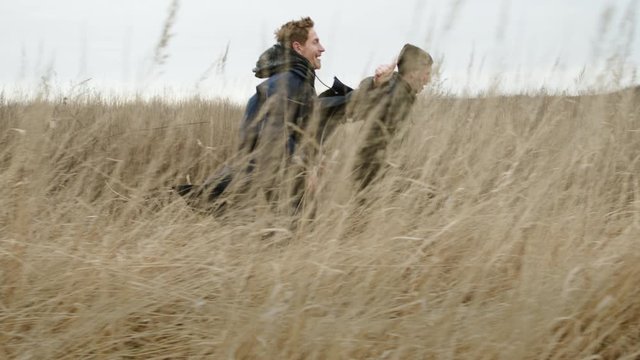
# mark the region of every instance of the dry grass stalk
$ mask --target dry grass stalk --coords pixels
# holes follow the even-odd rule
[[[41,101],[18,104],[7,101],[0,106],[0,284],[0,355],[5,358],[410,358],[517,358],[522,359],[637,358],[640,348],[640,248],[636,239],[640,229],[640,98],[636,89],[614,94],[578,97],[524,96],[463,99],[434,97],[422,100],[413,113],[410,126],[393,144],[386,176],[370,190],[368,208],[356,208],[349,172],[357,144],[359,123],[341,127],[325,149],[327,164],[312,204],[317,212],[290,232],[289,217],[272,212],[260,196],[236,205],[219,217],[194,212],[165,189],[189,177],[202,180],[232,154],[242,108],[225,102],[187,101],[171,105],[158,102],[72,101],[63,106]],[[47,121],[57,106],[58,126],[50,128]]]

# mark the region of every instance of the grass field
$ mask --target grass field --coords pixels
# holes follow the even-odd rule
[[[121,101],[96,97],[78,100],[14,102],[2,99],[0,114],[0,359],[172,358],[253,359],[640,359],[640,93],[632,89],[610,94],[573,97],[540,95],[462,99],[434,96],[423,97],[392,144],[385,177],[366,192],[367,207],[358,208],[350,173],[360,137],[360,123],[342,125],[324,147],[326,165],[299,225],[293,228],[289,216],[272,211],[261,196],[237,204],[218,217],[192,210],[168,188],[176,183],[200,182],[233,154],[243,107],[221,101]]]

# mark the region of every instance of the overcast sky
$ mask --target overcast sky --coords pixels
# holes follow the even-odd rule
[[[172,93],[227,96],[240,102],[249,97],[259,82],[251,72],[258,55],[273,43],[273,33],[283,22],[309,15],[316,21],[316,29],[326,50],[318,76],[328,84],[335,75],[353,87],[378,65],[392,60],[404,43],[410,42],[428,50],[442,67],[439,86],[454,92],[477,91],[490,88],[498,75],[502,78],[500,88],[506,91],[523,91],[541,88],[577,90],[615,80],[610,75],[622,72],[623,84],[637,83],[633,74],[640,64],[640,36],[638,28],[639,2],[627,0],[376,0],[273,1],[255,0],[179,0],[174,22],[170,28],[171,39],[160,55],[167,55],[163,65],[154,64],[153,57],[173,0],[0,0],[0,87],[11,93],[16,87],[34,89],[48,73],[53,87],[67,91],[74,85],[90,78],[84,85],[106,92],[126,90],[156,92],[160,89],[172,89]],[[228,45],[229,50],[224,67],[220,61]]]

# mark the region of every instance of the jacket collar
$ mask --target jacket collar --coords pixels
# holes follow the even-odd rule
[[[302,78],[308,81],[313,85],[315,80],[315,71],[308,60],[296,52],[289,48],[285,47],[280,44],[276,44],[264,52],[260,56],[253,71],[258,78],[267,78],[282,72],[291,71]]]

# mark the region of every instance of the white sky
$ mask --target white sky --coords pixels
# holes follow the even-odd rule
[[[73,85],[90,78],[86,85],[103,92],[141,91],[150,92],[170,88],[173,94],[200,94],[206,96],[226,96],[238,101],[245,101],[259,82],[251,72],[258,55],[273,43],[273,33],[283,22],[309,15],[316,21],[316,29],[326,50],[318,76],[329,85],[334,75],[354,87],[378,65],[390,61],[404,44],[410,42],[428,50],[442,66],[441,87],[455,92],[487,90],[497,75],[501,76],[501,89],[508,91],[523,91],[541,88],[579,90],[603,82],[603,69],[622,69],[622,84],[638,83],[633,74],[640,64],[640,36],[637,24],[640,7],[638,1],[624,0],[344,0],[305,1],[301,0],[266,1],[262,0],[181,0],[166,52],[168,56],[165,64],[152,68],[152,57],[172,0],[0,0],[0,87],[8,93],[17,89],[35,89],[43,75],[52,70],[51,82],[57,90],[70,92]],[[224,70],[214,66],[228,44],[229,52]],[[620,62],[606,64],[615,53]],[[585,71],[580,81],[575,81],[584,67]]]

